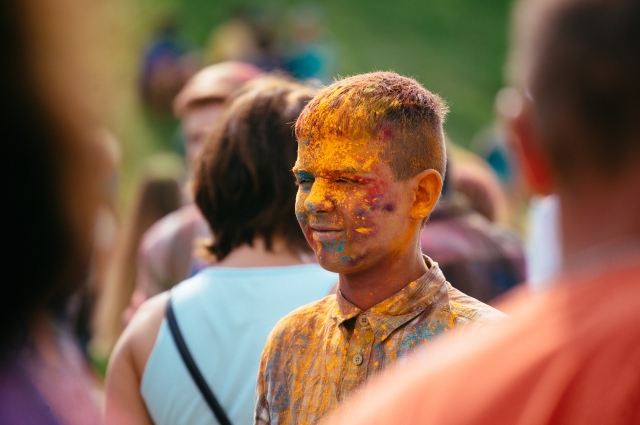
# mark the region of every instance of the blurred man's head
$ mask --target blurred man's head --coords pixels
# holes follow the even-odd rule
[[[515,21],[514,78],[516,83],[527,94],[532,126],[541,142],[541,147],[549,159],[558,183],[571,185],[584,183],[585,176],[595,176],[605,180],[613,179],[639,162],[640,151],[640,4],[637,0],[535,0],[520,2]]]
[[[441,98],[425,89],[414,80],[388,72],[377,72],[343,79],[325,88],[307,105],[297,121],[298,157],[294,170],[299,186],[296,211],[299,222],[321,265],[334,272],[350,273],[366,269],[392,256],[401,256],[411,248],[423,221],[431,211],[440,193],[446,164],[445,147],[442,126],[446,108]]]
[[[543,194],[555,192],[560,196],[563,254],[565,266],[571,265],[581,252],[622,239],[640,238],[640,175],[637,171],[640,165],[640,2],[634,0],[523,0],[516,11],[513,68],[513,80],[523,93],[523,108],[513,118],[513,128],[522,148],[523,172],[534,190]]]
[[[187,160],[188,165],[192,164],[202,145],[207,134],[215,123],[221,116],[224,110],[224,102],[228,96],[246,82],[261,74],[261,70],[252,65],[240,62],[223,62],[205,68],[190,79],[174,100],[174,112],[177,117],[182,120]]]

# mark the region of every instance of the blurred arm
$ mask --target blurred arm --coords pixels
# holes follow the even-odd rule
[[[153,423],[140,392],[141,379],[148,359],[156,340],[164,315],[164,308],[169,293],[162,293],[144,303],[137,312],[114,348],[107,372],[106,385],[106,404],[105,421],[107,425],[152,425]]]

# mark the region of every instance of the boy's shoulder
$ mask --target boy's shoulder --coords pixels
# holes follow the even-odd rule
[[[491,325],[500,322],[509,317],[508,315],[480,301],[465,294],[452,286],[447,281],[447,286],[449,301],[449,307],[456,318],[461,322],[483,326],[484,325]]]
[[[277,322],[269,336],[269,340],[279,339],[289,334],[298,334],[311,331],[319,326],[323,326],[327,321],[332,319],[332,312],[337,305],[336,296],[334,293],[323,298],[300,307],[292,311]]]

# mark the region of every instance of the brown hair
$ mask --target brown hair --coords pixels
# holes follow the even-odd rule
[[[520,3],[514,22],[516,42],[514,48],[522,54],[515,56],[521,77],[520,85],[528,91],[533,101],[533,112],[540,135],[554,168],[561,178],[579,179],[585,175],[581,171],[595,171],[603,175],[614,175],[633,159],[637,160],[640,153],[640,21],[640,2],[633,0],[538,0]]]
[[[295,163],[297,146],[291,126],[304,106],[314,94],[313,90],[299,83],[281,77],[269,76],[251,81],[230,99],[227,110],[210,135],[204,147],[194,175],[194,193],[196,203],[204,215],[211,228],[215,240],[207,249],[220,260],[229,254],[232,250],[245,244],[251,245],[256,237],[264,238],[267,249],[271,249],[273,238],[277,236],[284,239],[292,251],[310,249],[295,218],[294,210],[296,187],[290,170]]]
[[[296,123],[296,135],[299,141],[313,141],[322,139],[328,136],[374,139],[389,141],[384,151],[396,178],[402,180],[413,176],[427,169],[436,169],[444,178],[446,163],[446,152],[442,125],[448,110],[443,99],[424,88],[414,79],[404,77],[392,72],[376,72],[354,76],[337,81],[320,91],[305,108]]]

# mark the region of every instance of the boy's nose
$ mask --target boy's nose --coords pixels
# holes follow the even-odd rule
[[[330,212],[334,209],[334,204],[331,198],[330,193],[325,183],[317,179],[314,183],[306,199],[304,204],[307,211],[314,214],[325,214]]]

